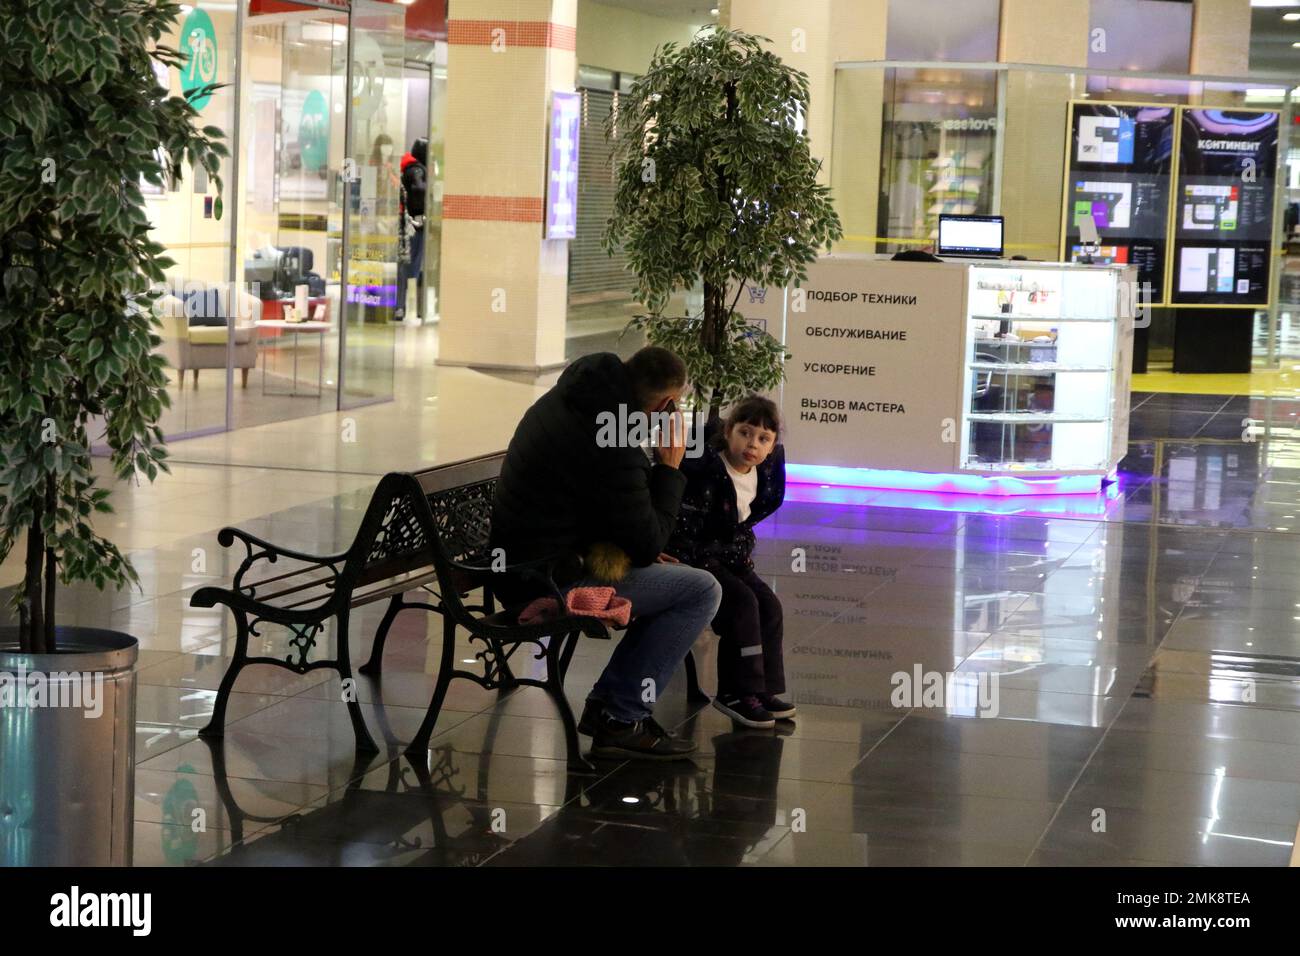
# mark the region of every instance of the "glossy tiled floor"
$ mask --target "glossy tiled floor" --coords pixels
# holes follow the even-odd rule
[[[949,865],[1231,864],[1285,866],[1292,860],[1300,814],[1300,451],[1292,436],[1297,402],[1234,396],[1135,394],[1131,446],[1118,487],[1100,499],[1006,502],[799,487],[762,530],[758,564],[785,604],[787,673],[800,718],[777,732],[737,732],[717,711],[687,706],[679,677],[659,705],[660,720],[700,743],[698,758],[675,766],[601,765],[595,773],[567,773],[560,724],[546,696],[529,688],[502,698],[462,682],[453,686],[426,762],[400,754],[420,722],[436,673],[440,625],[408,611],[390,637],[382,686],[361,677],[360,696],[371,731],[387,741],[387,752],[357,764],[336,678],[261,668],[246,670],[231,701],[225,745],[210,746],[195,736],[208,717],[234,629],[222,614],[187,607],[195,587],[231,578],[233,560],[215,544],[216,514],[285,545],[323,553],[347,545],[374,482],[373,476],[341,475],[294,487],[302,472],[191,465],[187,480],[202,489],[204,474],[225,490],[194,511],[195,489],[133,515],[165,529],[164,542],[134,551],[145,591],[114,596],[81,589],[63,593],[64,623],[108,623],[140,637],[136,864],[498,865],[559,864]],[[582,645],[571,667],[568,694],[577,707],[609,654],[607,645]],[[897,673],[953,675],[947,697],[899,700],[892,677]],[[374,607],[353,618],[353,659],[361,661],[380,614]],[[697,646],[705,689],[713,687],[711,634]],[[273,507],[277,495],[292,493],[292,507]],[[473,659],[463,635],[456,656]]]

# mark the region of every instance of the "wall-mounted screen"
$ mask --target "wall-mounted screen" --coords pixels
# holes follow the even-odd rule
[[[1183,108],[1174,216],[1174,250],[1170,301],[1177,305],[1266,306],[1270,297],[1271,245],[1278,141],[1278,113],[1273,111]]]
[[[1155,305],[1163,304],[1169,202],[1175,123],[1174,108],[1090,101],[1071,103],[1071,131],[1065,188],[1061,248],[1062,260],[1077,261],[1086,254],[1080,238],[1080,222],[1091,217],[1101,239],[1100,249],[1093,253],[1093,262],[1130,263],[1138,267],[1138,282],[1148,284],[1143,299]]]

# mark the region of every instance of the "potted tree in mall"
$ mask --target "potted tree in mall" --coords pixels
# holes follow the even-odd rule
[[[621,248],[637,278],[635,294],[650,312],[633,319],[628,328],[642,328],[651,343],[669,348],[684,358],[695,389],[696,406],[715,418],[720,408],[751,391],[772,389],[782,380],[785,352],[779,341],[748,323],[737,308],[744,286],[781,288],[806,276],[806,265],[843,233],[827,187],[816,180],[821,163],[812,157],[801,121],[809,103],[808,78],[763,47],[763,38],[735,31],[701,32],[684,48],[669,42],[656,52],[648,70],[619,101],[605,132],[613,142],[616,184],[614,211],[604,238],[610,254]],[[693,288],[703,285],[703,310],[699,315],[664,316],[672,293]]]
[[[9,605],[18,624],[0,633],[0,802],[7,816],[0,832],[0,864],[125,862],[129,856],[132,804],[135,638],[103,628],[56,628],[56,582],[122,587],[139,583],[131,565],[115,545],[94,533],[92,516],[112,510],[92,468],[91,441],[107,445],[113,474],[123,480],[167,470],[159,417],[169,402],[153,304],[170,261],[150,238],[140,182],[160,184],[186,160],[217,176],[224,149],[217,128],[197,129],[195,107],[161,88],[154,65],[180,68],[187,55],[161,43],[182,11],[177,4],[152,0],[92,0],[71,11],[59,0],[2,1],[0,21],[0,561],[19,548],[25,574]],[[27,708],[22,720],[5,718],[15,708]],[[191,91],[191,98],[213,91],[211,86]],[[171,170],[160,168],[159,148]]]

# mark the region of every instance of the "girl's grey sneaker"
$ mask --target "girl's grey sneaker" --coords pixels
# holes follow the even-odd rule
[[[797,713],[795,706],[773,695],[764,694],[758,696],[765,709],[777,720],[785,720],[792,719]]]
[[[713,706],[736,722],[744,726],[756,729],[772,729],[775,725],[775,717],[766,709],[758,696],[754,695],[734,696],[734,695],[716,697],[713,702]]]

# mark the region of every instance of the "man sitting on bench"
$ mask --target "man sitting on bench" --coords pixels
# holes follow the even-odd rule
[[[686,385],[686,369],[681,359],[666,349],[647,346],[625,362],[611,352],[580,357],[565,370],[557,383],[525,413],[508,447],[498,482],[491,524],[491,548],[502,548],[509,564],[561,555],[551,572],[559,589],[614,584],[619,595],[630,600],[634,619],[589,696],[578,729],[593,737],[592,755],[675,760],[692,754],[697,744],[670,736],[652,717],[653,705],[719,605],[722,593],[711,573],[677,563],[662,553],[675,524],[686,481],[679,469],[685,450],[685,432],[675,406]],[[661,432],[653,466],[626,424],[670,412],[675,427]],[[507,580],[495,589],[507,602],[524,601],[541,593],[521,580]],[[631,567],[607,573],[625,554]]]

